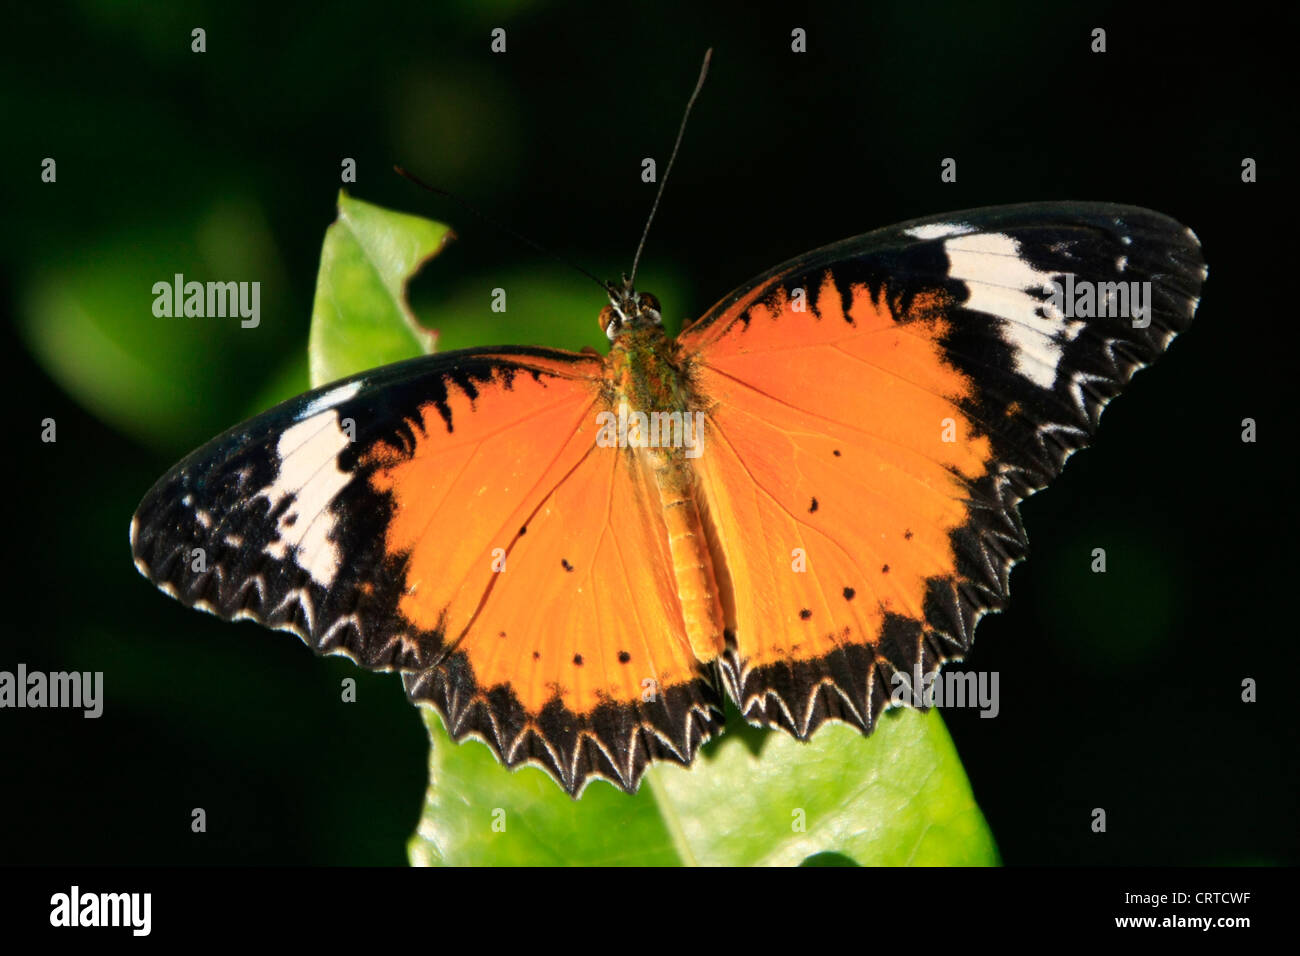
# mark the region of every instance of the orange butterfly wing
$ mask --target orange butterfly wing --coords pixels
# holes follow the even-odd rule
[[[228,618],[248,618],[296,633],[318,652],[346,653],[368,668],[404,671],[409,695],[435,704],[453,737],[480,736],[507,765],[536,761],[576,794],[594,773],[633,789],[648,759],[688,761],[718,723],[719,690],[693,659],[675,608],[664,527],[643,477],[625,452],[595,445],[595,420],[604,401],[600,359],[542,349],[480,349],[421,358],[337,382],[288,402],[218,437],[173,468],[145,497],[132,524],[132,547],[140,571],[179,600]]]
[[[530,760],[550,771],[570,793],[578,793],[593,774],[633,791],[650,759],[690,763],[698,746],[720,725],[720,692],[693,658],[677,604],[662,515],[654,506],[654,488],[629,454],[595,445],[591,424],[594,415],[568,439],[575,460],[557,468],[550,492],[530,513],[515,512],[527,531],[517,538],[447,666],[406,675],[410,696],[437,701],[454,736],[470,728],[487,738],[508,765]],[[473,683],[473,696],[464,697],[464,686]],[[472,671],[472,683],[460,678]]]
[[[470,614],[469,623],[442,665],[405,676],[412,698],[432,700],[446,717],[449,731],[458,738],[471,731],[487,739],[508,766],[530,761],[550,771],[570,793],[580,793],[590,776],[600,776],[634,791],[649,760],[662,759],[689,764],[700,743],[720,727],[721,695],[712,675],[692,655],[676,597],[664,521],[651,479],[627,450],[597,446],[595,439],[596,410],[589,403],[580,418],[556,426],[555,441],[562,451],[544,476],[545,496],[523,500],[501,527],[514,535],[498,560],[484,549],[470,561],[473,566],[500,561],[486,589],[470,577],[444,610],[444,595],[415,601],[434,616]],[[433,571],[444,566],[444,556],[421,529],[435,526],[440,518],[419,513],[410,524],[417,537],[401,544]]]
[[[1176,222],[1145,210],[1096,204],[1058,204],[978,210],[908,223],[819,250],[779,267],[727,298],[678,337],[683,357],[710,412],[706,447],[695,464],[726,592],[730,648],[723,666],[729,691],[747,718],[807,737],[826,719],[841,719],[869,732],[896,690],[969,649],[979,616],[1006,605],[1010,567],[1026,553],[1017,502],[1049,481],[1094,431],[1102,408],[1138,367],[1152,360],[1191,319],[1204,270],[1195,238]],[[1116,317],[1068,317],[1050,302],[1046,284],[1070,273],[1083,282],[1149,281],[1154,289],[1146,326]]]

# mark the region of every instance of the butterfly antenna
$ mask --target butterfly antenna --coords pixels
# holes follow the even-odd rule
[[[505,226],[460,197],[441,188],[428,184],[402,167],[395,165],[394,170],[401,176],[428,191],[452,200],[491,226],[539,252],[575,270],[594,281],[609,292],[609,284],[588,271],[516,231]]]
[[[712,53],[711,47],[705,54],[697,83],[686,107],[668,165],[660,182],[653,204],[634,257],[631,273],[625,283],[630,288],[634,282],[640,259],[651,224],[654,219],[657,209],[683,137],[684,131],[692,109],[702,89],[707,75]]]

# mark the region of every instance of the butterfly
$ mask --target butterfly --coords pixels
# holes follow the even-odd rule
[[[609,354],[526,347],[475,348],[417,358],[353,376],[302,395],[225,432],[174,466],[145,496],[130,526],[134,560],[144,576],[186,605],[296,633],[318,653],[344,653],[366,668],[399,672],[411,700],[433,705],[453,738],[480,737],[505,765],[538,764],[575,797],[596,776],[633,792],[652,761],[691,764],[702,742],[721,731],[726,697],[748,721],[808,738],[828,719],[872,732],[896,687],[967,653],[981,616],[1007,605],[1009,572],[1027,548],[1017,503],[1049,482],[1094,434],[1104,405],[1191,323],[1207,269],[1192,230],[1153,210],[1101,203],[1060,202],[984,208],[914,220],[823,247],[782,264],[733,291],[672,339],[663,332],[661,302],[624,280],[598,316]]]

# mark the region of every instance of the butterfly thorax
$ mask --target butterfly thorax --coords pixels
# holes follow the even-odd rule
[[[687,378],[680,365],[675,344],[659,327],[646,327],[623,332],[613,340],[608,358],[606,379],[614,402],[625,401],[632,409],[648,413],[685,413],[691,410],[691,398]]]
[[[688,379],[681,365],[676,344],[664,334],[659,300],[651,293],[639,293],[632,289],[629,278],[625,277],[622,285],[608,284],[610,304],[600,311],[599,322],[612,344],[606,364],[606,378],[611,405],[616,409],[624,403],[630,411],[651,415],[686,415],[693,411]],[[674,446],[654,444],[653,447],[669,450]]]

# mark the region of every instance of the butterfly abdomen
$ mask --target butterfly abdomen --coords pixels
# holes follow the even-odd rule
[[[669,467],[657,470],[655,474],[673,567],[673,572],[686,630],[695,657],[702,662],[710,661],[722,654],[724,625],[716,577],[699,507],[695,497],[692,473],[686,468]]]

